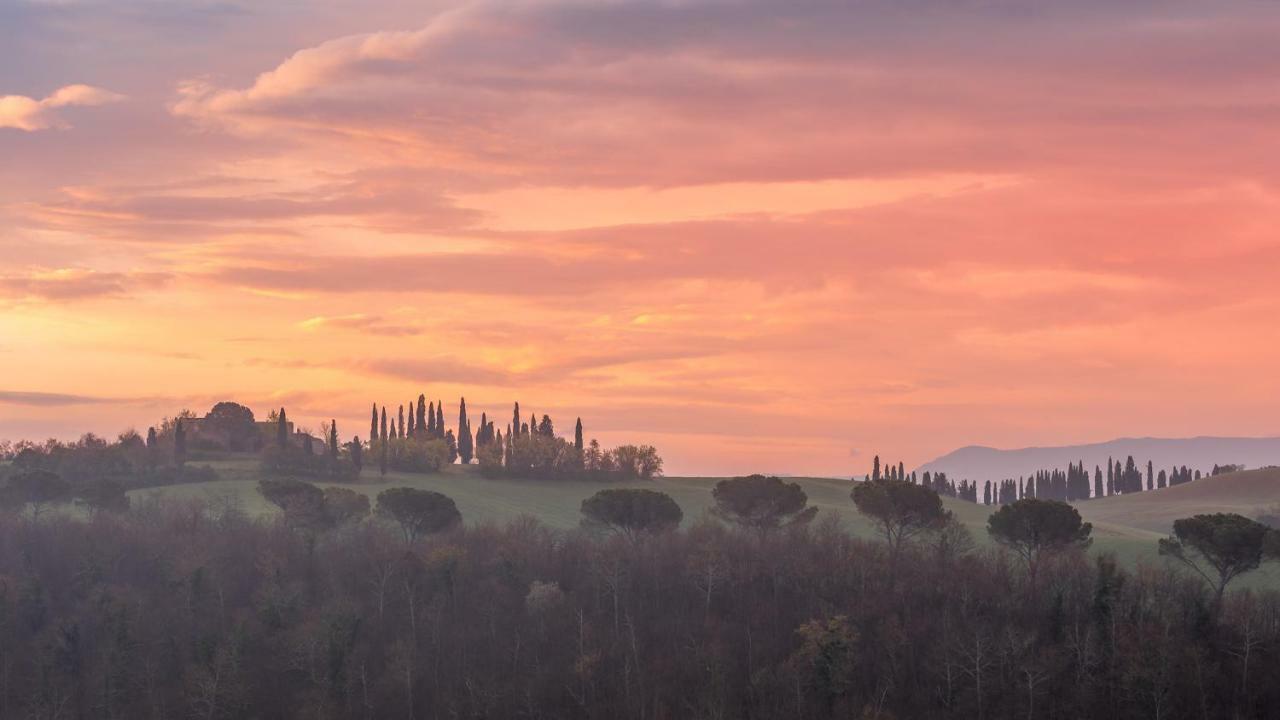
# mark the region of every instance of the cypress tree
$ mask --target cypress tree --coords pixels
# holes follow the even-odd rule
[[[873,461],[872,481],[879,480],[881,475],[880,464],[880,459],[878,455],[875,455]]]
[[[380,475],[387,475],[388,463],[389,445],[385,431],[386,424],[385,407],[384,405],[382,418],[383,424],[383,440],[380,444],[380,452],[379,465]]]
[[[458,458],[458,444],[451,429],[445,432],[445,440],[449,455],[448,464],[455,464]]]
[[[436,408],[436,427],[437,437],[444,438],[446,434],[446,430],[443,413],[443,402],[437,399]]]
[[[153,426],[148,429],[146,441],[147,453],[147,461],[149,469],[154,470],[157,463],[157,446],[158,440],[155,428]]]
[[[377,442],[379,437],[378,428],[378,408],[376,403],[373,404],[371,423],[369,436],[371,446]]]
[[[538,433],[543,436],[550,438],[554,437],[554,429],[552,421],[548,415],[544,414],[541,421],[538,426]]]
[[[575,432],[575,437],[574,444],[575,448],[580,458],[584,450],[584,445],[583,426],[580,417],[576,419]]]
[[[512,423],[508,428],[508,441],[510,441],[513,432],[519,432],[522,420],[521,416],[519,403],[515,401],[514,405]]]
[[[1147,466],[1147,490],[1150,491],[1155,489],[1155,480],[1154,475],[1153,462],[1149,460]]]
[[[404,412],[404,405],[399,406],[397,430],[396,435],[397,438],[404,438],[404,427],[405,423]]]
[[[427,435],[430,437],[434,437],[437,432],[435,414],[435,406],[433,401],[428,407],[427,418]]]
[[[472,433],[466,411],[465,396],[460,401],[460,405],[458,425],[458,447],[459,455],[463,464],[470,464],[473,456],[474,445]]]
[[[480,432],[476,435],[476,444],[478,448],[486,445],[493,439],[490,437],[491,429],[487,420],[487,414],[482,411],[481,426]]]
[[[186,435],[181,418],[179,418],[175,426],[174,433],[174,448],[175,462],[178,466],[182,466],[185,462],[186,458]]]
[[[417,403],[417,420],[416,424],[418,434],[423,435],[429,435],[428,431],[429,429],[426,420],[426,406],[427,402],[424,394],[420,394]]]
[[[464,425],[460,426],[460,434],[458,442],[459,455],[463,464],[470,464],[474,455],[474,442],[469,420]]]
[[[360,438],[356,435],[350,445],[350,454],[352,462],[358,474],[363,469],[362,446]]]
[[[286,450],[288,446],[288,434],[286,412],[282,406],[278,417],[277,438],[277,443],[280,450]]]
[[[336,420],[331,418],[329,438],[329,452],[331,461],[336,462],[339,454],[338,439],[338,434],[336,428]]]
[[[900,461],[897,468],[897,479],[900,481],[905,480],[905,470],[904,463]]]
[[[461,434],[463,431],[464,427],[467,427],[468,419],[466,410],[465,397],[461,397],[460,401],[458,421],[458,426],[460,435],[459,439],[461,442]]]
[[[509,467],[512,461],[513,439],[513,429],[509,424],[504,451],[504,466]]]
[[[407,428],[406,437],[413,438],[417,432],[416,423],[416,409],[413,401],[411,400],[409,407],[409,411],[407,421],[408,425]]]

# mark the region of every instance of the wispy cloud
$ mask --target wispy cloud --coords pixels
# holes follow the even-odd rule
[[[37,407],[55,407],[85,405],[131,403],[140,402],[140,398],[121,398],[85,395],[28,391],[16,391],[0,390],[0,403],[4,404]]]
[[[7,297],[13,299],[33,298],[51,301],[69,301],[125,295],[137,290],[160,287],[171,279],[171,275],[163,272],[103,272],[82,268],[60,268],[51,270],[35,270],[24,274],[10,275],[0,275],[0,298]]]

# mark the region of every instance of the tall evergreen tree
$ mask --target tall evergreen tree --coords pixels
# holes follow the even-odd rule
[[[548,415],[544,414],[541,421],[538,426],[538,433],[543,436],[550,438],[554,437],[554,429],[552,421]]]
[[[406,437],[413,438],[417,432],[416,423],[416,410],[414,402],[411,400],[409,407],[409,411],[407,419],[407,426]]]
[[[877,454],[873,459],[873,463],[872,480],[876,481],[880,479],[881,475],[880,459]]]
[[[350,444],[350,454],[351,460],[358,474],[363,469],[363,450],[361,441],[359,437],[355,436]]]
[[[458,449],[459,455],[463,464],[470,464],[472,459],[474,450],[473,437],[466,411],[465,396],[460,401],[459,417],[458,424]]]
[[[429,436],[429,428],[426,419],[426,409],[427,402],[424,394],[420,394],[417,403],[416,411],[417,415],[416,422],[418,435]]]
[[[519,402],[515,402],[514,405],[512,423],[509,427],[507,436],[509,443],[513,432],[519,433],[522,421]]]
[[[574,445],[578,455],[580,458],[584,450],[584,446],[583,425],[580,417],[576,419]]]
[[[174,449],[175,463],[180,466],[185,463],[187,450],[186,447],[186,432],[181,418],[179,418],[175,426],[174,433]]]
[[[459,428],[460,434],[458,438],[458,453],[463,464],[470,464],[474,455],[474,442],[469,419],[465,423],[461,424]]]
[[[436,427],[437,437],[441,438],[445,438],[446,432],[443,411],[443,402],[437,399],[436,408]]]
[[[386,422],[385,405],[383,408],[382,421],[383,439],[379,446],[379,469],[380,475],[385,476],[388,470],[389,448],[388,436],[386,434]]]
[[[378,408],[376,403],[373,404],[371,423],[369,436],[371,445],[376,443],[379,437],[378,428]]]
[[[280,450],[286,450],[288,447],[288,432],[286,414],[286,410],[282,407],[279,412],[277,424],[277,445]]]
[[[447,430],[444,438],[448,452],[448,464],[453,465],[458,459],[458,444],[452,430]]]
[[[335,419],[331,419],[329,431],[329,453],[331,461],[337,462],[339,452],[339,442]]]
[[[404,406],[400,404],[399,408],[396,438],[404,438],[404,426],[405,422],[404,411]]]
[[[430,437],[435,437],[437,433],[435,411],[435,404],[433,402],[429,404],[427,415],[427,435]]]
[[[461,397],[460,400],[458,420],[459,436],[459,441],[461,441],[461,435],[463,428],[468,426],[467,409],[466,411],[465,397]]]

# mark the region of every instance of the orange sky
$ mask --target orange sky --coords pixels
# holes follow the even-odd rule
[[[263,413],[281,404],[306,425],[335,415],[344,434],[366,434],[369,403],[401,404],[422,393],[508,418],[512,399],[569,429],[577,414],[603,443],[653,442],[673,473],[865,473],[873,453],[914,465],[961,445],[1065,444],[1125,435],[1278,434],[1280,147],[1280,7],[1256,2],[771,2],[364,2],[264,3],[187,1],[17,0],[0,6],[0,439],[108,433],[232,397]]]

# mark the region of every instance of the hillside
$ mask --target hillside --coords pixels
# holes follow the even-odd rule
[[[1109,497],[1076,504],[1086,519],[1099,525],[1134,528],[1164,534],[1170,532],[1174,520],[1196,514],[1213,513],[1236,513],[1251,517],[1260,509],[1280,502],[1280,468],[1267,468],[1204,478],[1199,481],[1149,492]]]
[[[1214,465],[1239,464],[1249,469],[1280,464],[1280,438],[1197,437],[1180,439],[1148,438],[1123,438],[1101,443],[1047,447],[1035,447],[1016,449],[999,449],[977,446],[964,447],[942,456],[917,468],[918,472],[944,472],[955,480],[993,481],[1029,475],[1043,469],[1065,469],[1068,464],[1083,462],[1087,468],[1106,465],[1108,458],[1122,461],[1130,455],[1143,467],[1151,459],[1158,470],[1184,465],[1193,470],[1199,469],[1207,473]]]
[[[1204,512],[1236,512],[1252,516],[1257,508],[1280,502],[1280,468],[1225,475],[1148,493],[1091,500],[1076,505],[1085,519],[1095,524],[1094,551],[1114,553],[1128,563],[1157,560],[1156,541],[1168,533],[1174,519]],[[526,514],[552,527],[566,529],[578,526],[580,502],[604,487],[625,487],[573,481],[529,481],[483,478],[475,466],[454,466],[434,475],[391,473],[384,479],[368,469],[359,484],[349,486],[373,497],[388,487],[405,486],[441,491],[454,499],[467,523],[502,523]],[[197,498],[216,503],[232,502],[255,516],[275,512],[257,492],[258,464],[254,459],[213,462],[223,480],[213,482],[134,491],[135,503],[153,495],[174,499]],[[875,529],[856,511],[849,496],[850,481],[819,478],[791,478],[803,486],[812,504],[838,517],[849,532],[862,537],[874,537]],[[698,477],[669,477],[634,485],[666,492],[683,508],[687,525],[703,516],[712,506],[711,489],[720,478]],[[986,521],[993,508],[944,497],[944,501],[979,543],[987,543]]]

